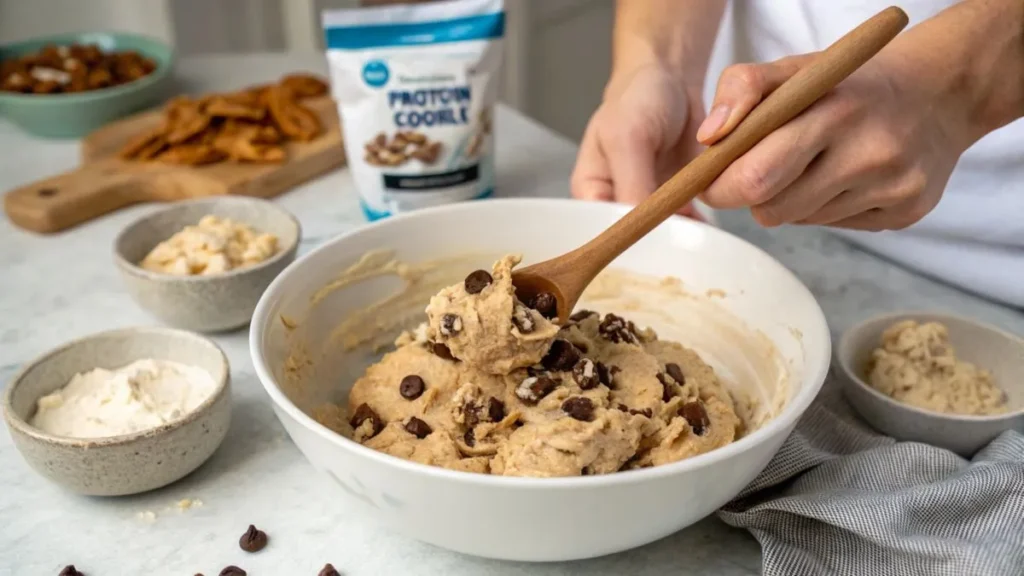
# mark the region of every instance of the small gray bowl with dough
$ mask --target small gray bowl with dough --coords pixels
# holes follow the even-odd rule
[[[874,317],[848,329],[842,336],[836,349],[836,359],[845,395],[856,411],[875,429],[898,440],[920,442],[944,448],[968,458],[1007,429],[1024,433],[1024,339],[992,326],[969,319],[947,314],[922,312],[907,312]],[[915,320],[921,323],[939,322],[948,328],[950,342],[958,358],[991,371],[995,384],[1007,394],[1010,412],[988,416],[961,415],[935,412],[904,404],[880,392],[867,383],[866,369],[873,350],[880,345],[883,331],[900,320]]]
[[[26,365],[7,386],[2,405],[3,415],[15,445],[27,463],[40,475],[70,491],[92,496],[116,496],[140,493],[162,487],[185,477],[208,459],[226,437],[231,417],[230,371],[227,357],[215,343],[197,334],[171,328],[153,327],[122,329],[99,333],[73,341],[47,353]],[[100,438],[76,438],[52,435],[29,425],[39,398],[65,386],[74,375],[99,367],[113,369],[147,358],[162,359],[199,367],[209,372],[216,385],[212,395],[197,408],[181,418],[158,427],[130,434]]]
[[[301,226],[294,216],[273,202],[256,198],[226,196],[173,203],[135,221],[119,234],[114,243],[115,260],[129,292],[140,306],[168,325],[204,333],[222,332],[239,328],[248,324],[259,298],[275,277],[295,259],[301,235]],[[207,276],[177,276],[143,269],[139,264],[152,249],[189,225],[196,225],[202,217],[210,214],[231,219],[278,237],[278,251],[270,258],[257,264]]]

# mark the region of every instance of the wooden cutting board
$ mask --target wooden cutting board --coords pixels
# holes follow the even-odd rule
[[[112,123],[88,135],[82,142],[82,165],[77,169],[9,191],[4,198],[4,208],[10,220],[20,227],[40,233],[50,233],[63,230],[126,206],[143,202],[163,202],[217,195],[242,195],[266,198],[275,196],[344,164],[345,156],[335,103],[327,96],[302,101],[320,115],[326,132],[311,142],[289,142],[285,145],[288,159],[282,164],[245,164],[226,162],[196,167],[147,162],[128,162],[117,157],[118,151],[134,136],[158,125],[164,115],[161,110],[148,111]]]

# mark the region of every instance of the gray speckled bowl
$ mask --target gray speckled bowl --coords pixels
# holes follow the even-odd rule
[[[837,362],[846,397],[861,416],[876,429],[899,440],[923,442],[950,450],[968,458],[1004,431],[1012,429],[1024,433],[1024,339],[991,326],[968,319],[945,314],[909,312],[882,316],[869,319],[847,330],[843,335],[836,350]],[[950,340],[958,357],[991,371],[996,384],[1006,392],[1011,410],[1005,414],[990,416],[973,416],[938,413],[903,404],[869,386],[864,379],[864,372],[872,351],[880,344],[882,332],[894,322],[911,318],[920,322],[936,321],[948,326]]]
[[[217,197],[175,203],[137,220],[121,232],[114,244],[115,259],[130,293],[143,308],[169,325],[201,332],[217,332],[240,328],[248,323],[260,297],[270,283],[295,257],[302,230],[294,216],[270,201],[244,197]],[[257,230],[277,236],[279,251],[269,259],[256,265],[209,276],[173,276],[143,269],[137,265],[156,245],[169,238],[187,225],[194,225],[207,214],[230,218],[248,224]]]
[[[230,372],[227,358],[216,344],[196,334],[168,328],[129,328],[100,333],[76,340],[47,353],[25,366],[8,385],[3,400],[3,415],[15,445],[29,465],[41,475],[69,490],[87,495],[108,496],[135,494],[165,486],[191,473],[211,456],[227,434],[231,413]],[[83,439],[50,435],[28,424],[39,398],[64,386],[75,374],[99,367],[113,369],[144,358],[164,359],[197,366],[209,371],[217,385],[214,394],[196,409],[181,419],[150,430],[107,438]]]

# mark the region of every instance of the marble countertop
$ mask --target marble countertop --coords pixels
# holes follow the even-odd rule
[[[464,575],[662,574],[727,576],[757,574],[761,565],[758,545],[750,535],[711,518],[644,548],[604,558],[574,563],[539,565],[491,561],[463,556],[398,536],[354,514],[330,495],[336,488],[316,473],[286,436],[254,374],[244,331],[214,337],[230,358],[234,388],[234,417],[226,440],[211,460],[183,481],[149,494],[120,498],[86,498],[67,493],[33,473],[17,453],[8,434],[0,434],[0,576],[56,574],[70,562],[90,576],[114,574],[217,574],[225,565],[236,564],[253,574],[315,574],[328,561],[347,576]],[[70,339],[113,328],[156,324],[125,293],[112,261],[111,246],[115,235],[130,221],[155,207],[143,205],[129,208],[58,235],[42,237],[22,231],[0,216],[0,387],[5,386],[22,364]],[[795,272],[819,299],[835,335],[864,316],[896,310],[919,309],[954,311],[1024,334],[1024,314],[986,302],[915,275],[852,247],[818,229],[759,229],[745,214],[721,214],[722,227],[760,246]],[[565,196],[576,147],[515,112],[502,107],[497,114],[499,195]],[[276,200],[301,219],[305,234],[300,253],[337,234],[363,224],[350,175],[342,169],[290,192]],[[323,58],[277,55],[217,56],[182,61],[177,69],[184,91],[223,90],[268,80],[295,69],[323,70]],[[77,144],[34,140],[0,119],[0,189],[5,190],[75,166]],[[272,545],[255,556],[239,550],[237,539],[251,522],[268,532]],[[194,500],[192,508],[179,508],[181,500]]]

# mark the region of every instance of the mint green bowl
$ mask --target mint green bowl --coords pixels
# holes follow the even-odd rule
[[[23,94],[0,91],[0,115],[33,135],[48,138],[79,138],[111,121],[163,102],[170,94],[174,57],[172,49],[164,43],[152,38],[132,34],[112,32],[96,32],[54,35],[0,46],[0,60],[35,52],[46,45],[95,44],[103,51],[120,50],[133,50],[154,60],[157,66],[152,73],[135,81],[117,86],[84,92],[65,94]]]

